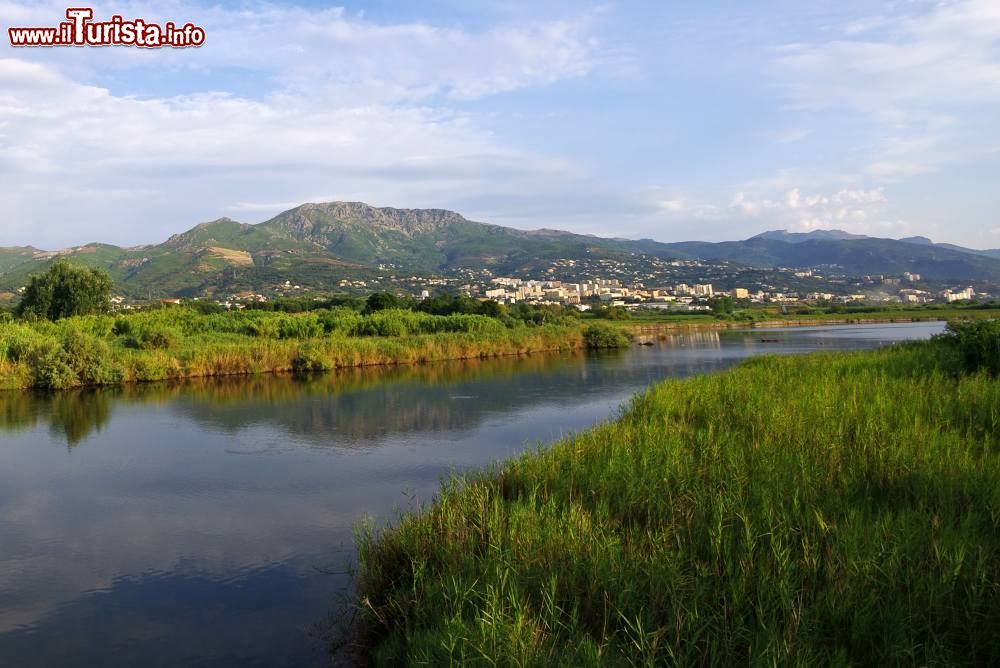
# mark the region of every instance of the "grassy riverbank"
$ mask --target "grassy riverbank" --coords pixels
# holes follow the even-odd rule
[[[908,322],[966,320],[984,320],[1000,318],[1000,309],[989,305],[971,306],[958,306],[934,305],[933,306],[884,308],[857,308],[840,312],[827,312],[823,309],[793,309],[786,314],[775,308],[758,308],[742,311],[730,316],[721,316],[710,314],[669,314],[641,312],[626,320],[610,321],[617,326],[634,333],[677,330],[759,328],[846,324],[904,323]]]
[[[433,506],[384,530],[365,529],[359,536],[360,652],[380,665],[725,665],[759,663],[786,665],[996,665],[1000,660],[1000,382],[1000,325],[986,322],[945,340],[902,345],[880,352],[756,358],[727,373],[662,383],[634,400],[616,420],[446,488]]]
[[[37,387],[55,389],[134,382],[289,371],[317,371],[337,368],[493,357],[599,346],[608,339],[621,344],[620,335],[604,327],[592,332],[576,321],[541,325],[479,315],[440,316],[393,309],[364,316],[347,308],[296,314],[250,311],[203,315],[186,307],[116,316],[81,316],[56,321],[0,321],[0,389]]]

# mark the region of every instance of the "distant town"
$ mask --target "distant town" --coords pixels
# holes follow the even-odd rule
[[[912,305],[992,300],[992,295],[969,286],[946,288],[941,290],[923,289],[920,274],[907,272],[898,277],[881,275],[865,276],[847,286],[856,290],[836,292],[820,290],[808,291],[781,289],[771,286],[732,287],[721,289],[711,282],[684,282],[653,287],[640,282],[630,283],[617,278],[596,278],[580,281],[567,281],[544,278],[492,277],[487,281],[465,282],[455,277],[378,277],[373,280],[345,280],[338,283],[334,292],[361,294],[380,290],[399,291],[400,283],[407,288],[401,291],[416,299],[425,299],[440,293],[464,294],[471,297],[506,304],[560,305],[586,312],[597,305],[635,310],[655,310],[673,312],[712,311],[711,300],[729,298],[748,305],[845,304],[908,304]],[[244,292],[216,300],[224,308],[242,308],[249,302],[265,302],[270,298],[262,293]],[[302,296],[314,292],[315,288],[287,282],[275,287],[272,297]],[[798,279],[823,279],[811,270],[783,270]],[[179,298],[164,301],[180,303]]]
[[[743,305],[892,304],[914,305],[992,300],[1000,289],[992,284],[948,285],[925,280],[918,272],[903,272],[898,275],[879,274],[851,277],[838,273],[836,267],[793,268],[789,267],[754,268],[723,261],[669,260],[636,254],[624,260],[595,259],[559,259],[540,269],[536,266],[517,275],[496,276],[488,269],[460,269],[441,276],[399,275],[399,268],[391,264],[379,264],[377,273],[364,277],[349,276],[332,283],[315,284],[285,280],[262,290],[240,290],[224,293],[188,295],[142,300],[119,295],[111,300],[117,309],[129,309],[150,301],[181,303],[182,299],[213,302],[226,309],[238,309],[279,298],[343,294],[357,296],[383,291],[422,300],[440,294],[457,294],[507,304],[560,305],[586,311],[598,305],[635,311],[695,312],[712,310],[711,301],[728,297]]]
[[[711,283],[680,283],[667,287],[648,287],[642,284],[625,285],[618,279],[600,279],[579,283],[572,283],[554,280],[524,280],[516,278],[500,277],[492,279],[491,286],[471,295],[508,304],[521,302],[558,304],[575,307],[582,311],[589,310],[591,303],[640,309],[653,309],[673,311],[691,311],[712,310],[706,302],[715,298],[726,297],[739,301],[760,304],[837,303],[871,302],[917,304],[944,302],[969,301],[975,298],[990,299],[990,295],[976,292],[973,288],[947,289],[937,293],[903,285],[918,283],[921,277],[917,274],[906,273],[901,278],[881,276],[865,276],[865,282],[883,285],[885,290],[842,294],[827,292],[786,292],[736,287],[726,290],[719,290]],[[811,276],[813,272],[796,272],[797,277]]]

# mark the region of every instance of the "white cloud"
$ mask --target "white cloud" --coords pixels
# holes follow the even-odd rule
[[[994,0],[967,0],[959,2],[943,2],[920,14],[878,18],[877,24],[887,28],[887,36],[877,40],[865,30],[847,29],[847,33],[858,38],[786,45],[779,50],[776,65],[797,106],[804,109],[851,109],[872,115],[886,122],[902,123],[924,120],[931,110],[941,106],[992,102],[1000,98],[1000,67],[996,55],[996,42],[1000,37],[1000,11]]]
[[[81,49],[16,50],[0,47],[0,167],[5,175],[0,200],[6,219],[0,244],[28,243],[51,247],[97,240],[122,243],[155,242],[198,221],[229,213],[254,215],[253,223],[295,203],[318,199],[355,199],[396,206],[449,206],[464,198],[496,192],[498,182],[522,196],[580,189],[581,170],[565,161],[507,145],[490,131],[488,116],[453,109],[446,100],[465,100],[586,75],[598,60],[598,47],[588,33],[588,18],[499,26],[476,32],[421,23],[382,25],[338,9],[318,10],[259,3],[233,10],[176,2],[149,5],[131,2],[98,4],[94,15],[199,22],[208,32],[207,44],[199,50]],[[213,92],[135,96],[128,93],[148,71],[160,78],[196,79],[198,72],[252,72],[254,81],[265,80],[265,90],[256,94]],[[0,3],[0,12],[11,25],[55,25],[63,15],[64,4]]]
[[[1000,35],[1000,15],[993,0],[972,0],[967,2],[941,3],[927,15],[896,17],[891,22],[895,37],[882,40],[866,39],[835,40],[821,43],[789,45],[780,50],[777,60],[778,69],[797,105],[805,109],[847,108],[873,115],[885,121],[922,120],[928,109],[943,105],[988,102],[1000,98],[1000,66],[996,61],[995,43]]]
[[[781,197],[768,196],[755,192],[737,192],[728,208],[735,214],[763,220],[769,224],[795,231],[836,228],[854,232],[868,233],[877,227],[884,227],[884,220],[878,219],[887,200],[882,190],[844,189],[828,194],[804,194],[796,187],[784,193]]]
[[[850,114],[861,138],[853,147],[860,163],[856,172],[878,183],[891,183],[938,172],[950,165],[967,161],[971,155],[982,155],[982,141],[995,141],[998,131],[995,109],[1000,102],[1000,5],[994,0],[951,0],[942,2],[913,2],[889,6],[897,13],[860,18],[846,23],[838,39],[784,45],[776,51],[775,70],[793,109],[810,114],[823,113]]]
[[[188,75],[226,69],[252,70],[255,79],[266,79],[275,91],[339,106],[396,101],[416,101],[440,94],[452,99],[472,99],[586,75],[600,62],[599,46],[590,32],[590,14],[569,19],[504,25],[477,31],[421,23],[378,24],[340,8],[315,9],[272,3],[255,3],[232,9],[189,2],[166,2],[151,6],[142,2],[114,2],[95,5],[95,21],[116,14],[164,23],[193,21],[207,30],[206,45],[195,50],[148,50],[129,48],[40,50],[31,57],[54,63],[80,74],[150,67],[162,78],[172,72]],[[65,4],[48,2],[40,4],[0,3],[0,13],[10,25],[54,25],[64,18]],[[2,49],[15,50],[4,42]]]
[[[4,241],[47,242],[64,237],[82,221],[108,220],[99,233],[90,225],[88,235],[132,241],[156,241],[200,218],[238,209],[277,213],[266,206],[247,206],[249,192],[260,202],[300,202],[318,193],[393,203],[424,202],[428,205],[451,198],[450,192],[498,180],[530,190],[559,175],[572,175],[575,170],[565,162],[503,147],[469,115],[423,107],[382,105],[321,109],[287,99],[280,105],[216,93],[147,100],[111,95],[106,89],[78,84],[59,75],[49,66],[5,58],[0,61],[0,162],[6,175],[0,198],[6,217]]]
[[[853,233],[895,238],[916,234],[915,227],[911,221],[899,219],[893,215],[889,201],[883,189],[842,189],[827,193],[804,193],[797,188],[793,188],[780,195],[740,191],[734,197],[727,212],[730,217],[741,218],[752,223],[755,228],[784,229],[795,232],[806,232],[822,229],[837,229]],[[934,231],[925,227],[925,232]]]

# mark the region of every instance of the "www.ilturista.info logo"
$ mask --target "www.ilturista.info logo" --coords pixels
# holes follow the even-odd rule
[[[18,47],[92,46],[132,46],[148,48],[170,47],[174,48],[199,47],[206,41],[205,29],[190,23],[178,27],[173,21],[161,25],[140,19],[124,20],[122,16],[114,15],[109,21],[93,22],[93,8],[68,8],[65,13],[67,20],[54,27],[37,27],[7,28],[11,46]]]

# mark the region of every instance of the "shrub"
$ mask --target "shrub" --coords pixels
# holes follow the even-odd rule
[[[49,389],[65,389],[79,385],[79,379],[71,364],[71,360],[68,354],[58,342],[48,340],[33,348],[29,354],[28,359],[33,375],[33,384],[38,387]]]
[[[306,339],[320,337],[324,332],[324,327],[315,314],[307,314],[309,315],[296,316],[292,315],[282,316],[277,319],[277,328],[278,338],[283,339]]]
[[[75,373],[80,383],[91,385],[116,384],[122,381],[124,375],[122,370],[114,361],[110,347],[107,343],[97,338],[74,329],[70,329],[63,337],[62,346],[67,356],[69,365]]]
[[[584,331],[584,341],[588,349],[604,349],[623,348],[628,346],[630,342],[627,336],[620,330],[612,326],[601,324],[593,324]]]
[[[948,323],[946,332],[938,337],[958,351],[966,371],[974,372],[980,370],[985,370],[993,375],[1000,375],[1000,320],[983,320],[981,321],[953,321]]]
[[[17,362],[26,360],[32,350],[44,342],[47,338],[28,325],[16,323],[3,326],[0,330],[0,358],[4,358],[12,362]]]
[[[179,333],[168,325],[166,319],[152,315],[143,314],[139,316],[133,316],[128,318],[120,317],[116,319],[111,331],[114,335],[121,336],[123,345],[128,348],[143,350],[164,350],[176,348],[179,340]]]
[[[298,353],[292,362],[293,370],[297,373],[305,373],[329,370],[333,367],[322,349],[318,346],[311,343],[307,343],[300,347]]]
[[[176,362],[159,354],[154,353],[144,355],[134,359],[132,366],[134,380],[144,382],[165,380],[171,377],[173,371],[176,367]]]
[[[325,333],[330,334],[337,332],[348,334],[361,320],[361,316],[353,309],[342,307],[335,307],[331,309],[317,312],[317,319],[322,326]]]
[[[393,294],[385,292],[375,293],[369,296],[365,304],[364,313],[368,314],[386,310],[395,309],[399,308],[400,304],[399,299]]]

